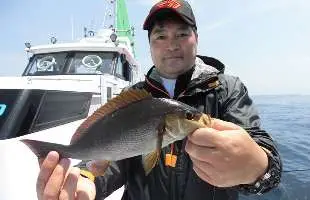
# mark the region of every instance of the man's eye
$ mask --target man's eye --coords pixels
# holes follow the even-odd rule
[[[178,36],[176,37],[186,37],[190,34],[186,33],[181,33],[176,35]]]
[[[165,36],[161,35],[160,35],[156,37],[157,40],[161,40],[165,39]]]

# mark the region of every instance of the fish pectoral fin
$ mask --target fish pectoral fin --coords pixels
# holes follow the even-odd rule
[[[158,136],[156,149],[160,152],[160,150],[162,147],[163,137],[165,133],[165,121],[166,120],[162,119],[157,128],[157,130]]]
[[[155,151],[150,153],[146,155],[143,161],[143,165],[145,172],[146,175],[148,175],[155,166],[158,163],[162,146],[163,138],[163,136],[165,132],[165,122],[163,119],[158,126],[157,128],[158,134],[157,142],[156,146],[156,150]]]
[[[144,170],[146,175],[148,175],[154,167],[155,167],[159,160],[160,154],[161,153],[157,150],[148,154],[144,157],[143,164]]]

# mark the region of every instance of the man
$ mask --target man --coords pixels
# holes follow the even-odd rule
[[[198,39],[196,21],[190,5],[184,0],[171,0],[169,1],[162,1],[154,5],[144,23],[144,29],[148,31],[151,54],[154,65],[149,71],[145,80],[133,86],[133,88],[144,88],[155,97],[173,98],[186,103],[210,115],[215,118],[211,128],[202,128],[195,131],[187,138],[162,149],[161,158],[155,168],[146,176],[142,167],[141,156],[113,162],[108,167],[105,162],[101,162],[87,164],[88,168],[93,174],[97,175],[104,171],[104,175],[96,177],[94,183],[85,177],[92,177],[91,174],[80,173],[80,168],[70,168],[68,160],[63,159],[59,163],[59,155],[52,151],[42,163],[37,185],[37,190],[39,199],[103,199],[124,184],[125,190],[123,200],[142,199],[193,199],[197,200],[214,199],[228,200],[238,199],[238,192],[258,194],[266,192],[277,186],[280,181],[282,166],[279,154],[270,136],[260,128],[260,120],[245,87],[238,78],[223,74],[224,66],[220,61],[209,57],[197,56],[197,49]]]

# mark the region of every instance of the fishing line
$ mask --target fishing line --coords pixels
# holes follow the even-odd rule
[[[309,169],[303,169],[289,170],[284,170],[281,172],[286,173],[295,172],[299,172],[310,171],[310,167]]]

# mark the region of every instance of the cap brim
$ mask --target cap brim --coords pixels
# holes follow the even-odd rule
[[[143,25],[143,29],[146,30],[150,30],[151,26],[152,28],[153,23],[158,17],[158,16],[162,15],[169,14],[173,13],[174,14],[184,21],[186,23],[193,26],[196,25],[184,16],[180,14],[177,10],[170,8],[163,8],[154,11],[148,15]]]

